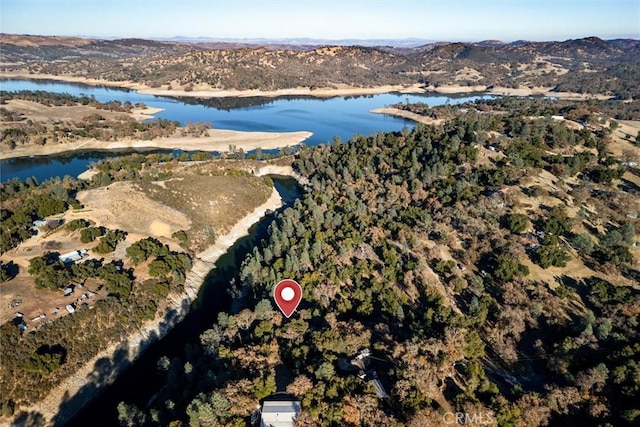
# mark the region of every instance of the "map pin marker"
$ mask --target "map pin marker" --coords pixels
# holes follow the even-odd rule
[[[302,288],[295,280],[286,279],[279,282],[274,289],[274,298],[277,305],[285,316],[288,318],[294,313],[302,298]]]

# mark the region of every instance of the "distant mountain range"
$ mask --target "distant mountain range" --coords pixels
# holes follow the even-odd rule
[[[225,38],[203,37],[192,37],[177,36],[168,38],[150,38],[154,40],[194,44],[207,43],[221,43],[251,45],[309,46],[324,46],[328,45],[337,46],[352,46],[356,45],[370,47],[380,46],[403,47],[414,47],[435,42],[434,40],[414,38],[398,39],[327,39],[305,38]]]
[[[116,81],[137,82],[154,88],[191,90],[195,87],[245,90],[249,89],[272,90],[302,87],[315,88],[329,88],[338,86],[371,87],[386,85],[421,85],[431,88],[448,85],[476,87],[548,87],[563,91],[610,95],[627,99],[640,97],[640,40],[630,39],[603,40],[596,37],[550,42],[517,41],[509,43],[489,39],[475,43],[439,42],[416,39],[390,40],[323,40],[306,38],[294,39],[227,39],[174,37],[162,40],[126,39],[113,40],[1,34],[0,69],[38,74],[62,74]]]
[[[294,47],[339,46],[386,47],[411,48],[429,45],[438,45],[456,43],[462,43],[486,47],[501,47],[507,45],[518,46],[537,43],[559,43],[563,41],[536,41],[518,40],[511,42],[506,42],[499,40],[468,41],[464,42],[453,40],[446,41],[420,38],[408,38],[388,39],[384,38],[372,39],[349,38],[345,39],[293,38],[241,38],[219,37],[194,37],[177,35],[170,37],[147,37],[142,39],[164,42],[191,44],[215,44],[245,46],[269,46],[273,45]],[[23,37],[38,37],[58,39],[110,40],[111,41],[134,38],[77,36],[53,36],[19,35]],[[633,43],[639,41],[635,39],[612,39],[606,41],[612,43]],[[0,33],[0,38],[14,35]]]

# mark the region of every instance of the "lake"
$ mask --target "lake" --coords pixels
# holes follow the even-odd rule
[[[332,142],[335,136],[347,140],[356,134],[369,136],[378,132],[400,131],[404,126],[413,126],[413,121],[386,115],[370,113],[369,110],[403,102],[422,102],[432,106],[449,103],[455,104],[482,98],[482,96],[464,97],[453,97],[394,93],[353,97],[316,98],[300,97],[259,98],[187,99],[182,100],[142,94],[130,90],[88,86],[61,82],[20,80],[1,80],[0,91],[36,90],[92,96],[100,102],[117,100],[122,102],[143,103],[151,107],[164,109],[154,117],[181,122],[183,126],[187,122],[211,122],[215,128],[243,131],[283,132],[298,131],[311,131],[314,135],[303,142],[309,146]],[[34,176],[40,181],[56,176],[70,175],[75,177],[88,168],[91,163],[119,153],[94,152],[74,153],[28,158],[0,160],[0,172],[1,180]]]

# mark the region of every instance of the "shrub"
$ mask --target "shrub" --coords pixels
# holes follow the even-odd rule
[[[80,229],[82,229],[90,226],[90,222],[84,219],[75,219],[66,224],[66,228],[73,231]]]

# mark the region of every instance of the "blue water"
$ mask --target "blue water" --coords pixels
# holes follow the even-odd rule
[[[331,142],[336,135],[345,141],[357,134],[368,136],[380,132],[400,131],[404,126],[412,126],[413,122],[400,118],[370,113],[369,110],[403,102],[424,102],[431,106],[449,103],[454,104],[476,99],[481,97],[455,97],[396,94],[386,94],[357,97],[337,97],[328,99],[308,98],[273,98],[260,105],[230,109],[220,109],[205,105],[187,104],[176,99],[140,94],[134,91],[56,82],[20,80],[2,80],[0,84],[0,90],[12,91],[25,90],[39,90],[76,95],[94,96],[98,101],[105,102],[115,100],[134,103],[141,102],[151,107],[164,109],[155,117],[178,121],[183,125],[187,122],[211,122],[215,128],[245,131],[283,132],[292,131],[311,131],[314,135],[303,142],[310,146]],[[77,175],[87,169],[90,163],[114,155],[110,153],[93,153],[89,154],[58,155],[41,158],[26,158],[0,161],[0,176],[2,181],[17,177],[22,179],[32,175],[41,180],[54,176]]]

